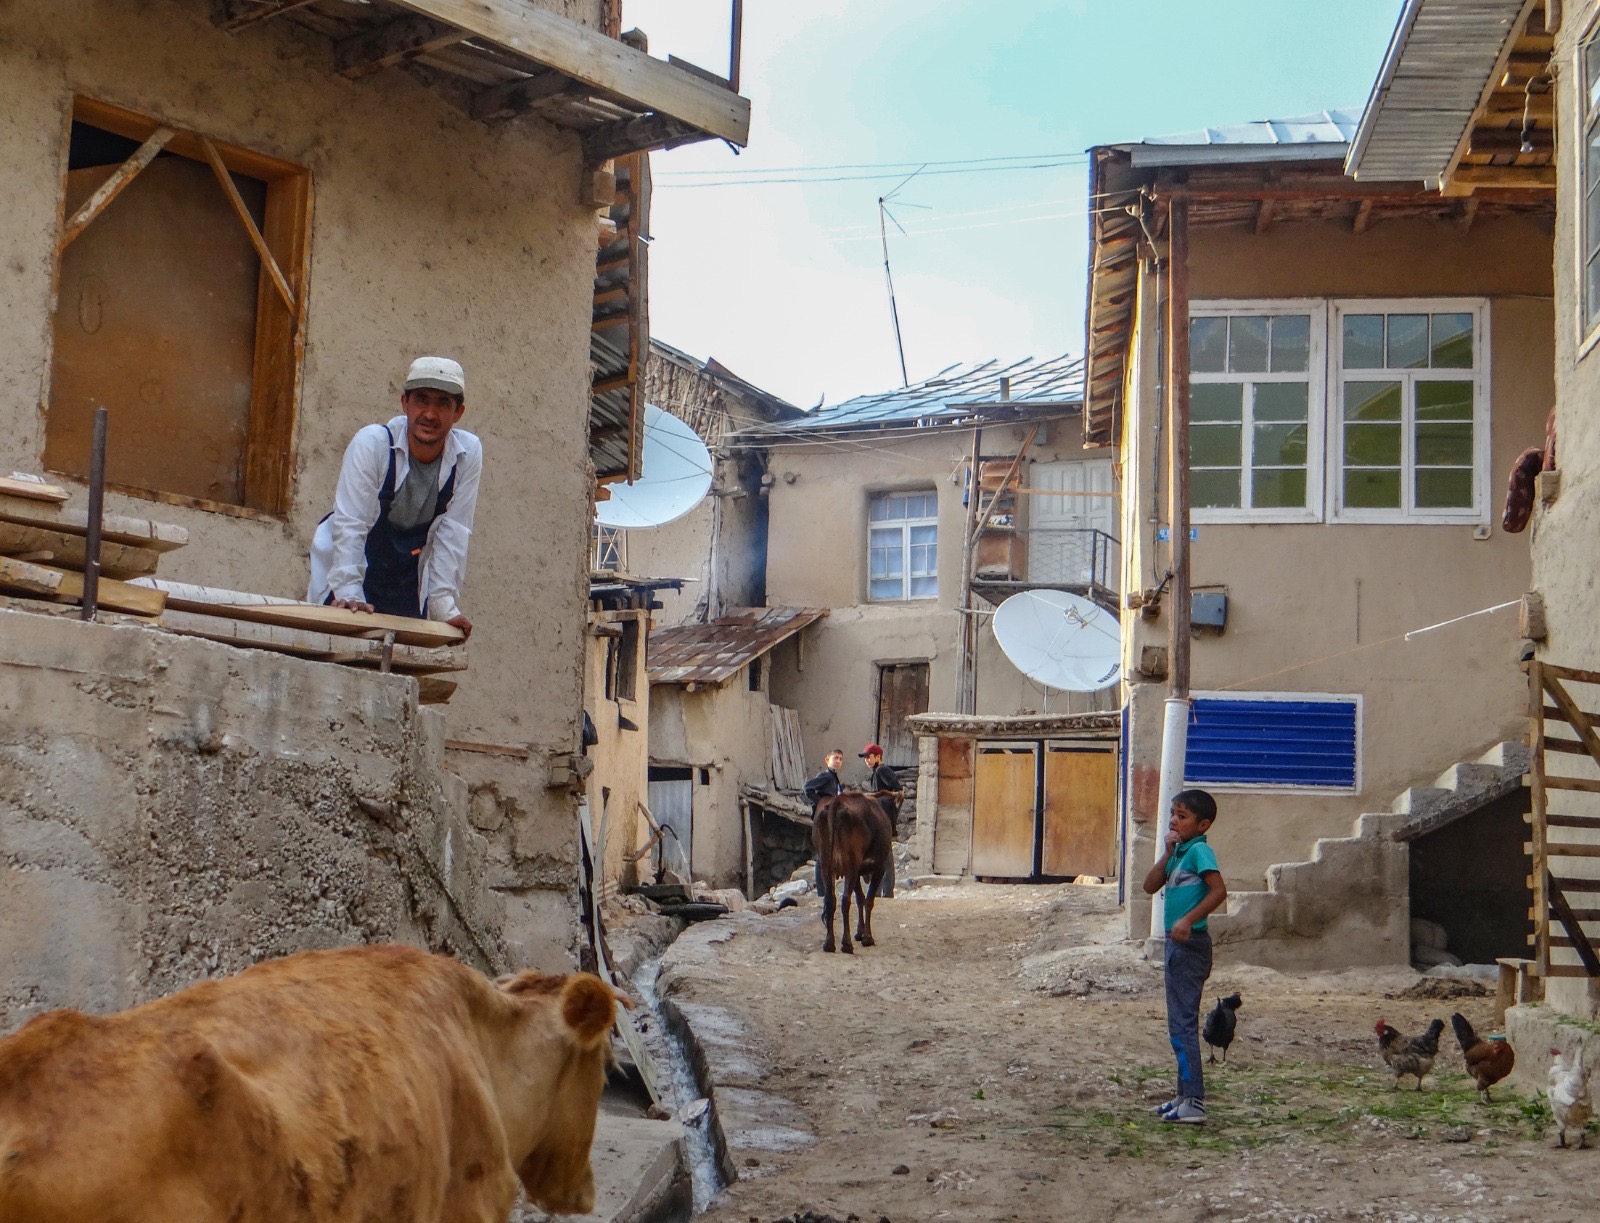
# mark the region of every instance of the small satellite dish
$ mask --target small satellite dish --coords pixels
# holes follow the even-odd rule
[[[1121,660],[1120,624],[1117,615],[1082,597],[1054,590],[1036,590],[1014,593],[997,608],[992,620],[993,632],[1007,658],[1024,674],[1049,688],[1091,693],[1117,681]]]
[[[690,425],[654,405],[646,405],[641,477],[631,484],[609,484],[610,498],[596,504],[596,521],[602,526],[633,529],[659,526],[675,520],[690,512],[708,493],[712,480],[712,460],[707,447]]]

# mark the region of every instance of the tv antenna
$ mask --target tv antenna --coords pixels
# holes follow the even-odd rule
[[[880,233],[888,293],[898,357],[902,373],[902,386],[908,386],[909,382],[904,354],[903,341],[891,271],[886,232],[886,220],[893,223],[903,236],[909,236],[889,209],[889,204],[895,201],[899,191],[926,168],[926,162],[900,182],[893,190],[878,198]],[[929,206],[900,201],[899,207],[928,208]]]

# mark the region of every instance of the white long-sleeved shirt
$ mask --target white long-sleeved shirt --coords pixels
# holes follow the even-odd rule
[[[386,426],[368,424],[357,432],[346,449],[337,486],[334,511],[319,526],[313,538],[308,602],[323,603],[330,593],[337,599],[364,600],[365,545],[380,512],[378,496],[386,475],[393,436],[396,489],[405,481],[410,466],[406,416],[395,416]],[[419,601],[428,620],[446,621],[461,614],[459,605],[484,457],[480,440],[472,433],[454,427],[446,439],[438,483],[441,490],[454,472],[455,484],[448,509],[433,521],[419,561]]]

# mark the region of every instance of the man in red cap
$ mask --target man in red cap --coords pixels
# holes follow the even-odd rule
[[[876,794],[878,802],[887,815],[892,833],[895,828],[900,803],[903,798],[903,786],[896,771],[884,763],[883,749],[877,743],[868,743],[858,755],[865,760],[869,770],[868,780],[863,789],[867,795]],[[893,898],[895,885],[895,865],[892,851],[879,894],[880,898]]]

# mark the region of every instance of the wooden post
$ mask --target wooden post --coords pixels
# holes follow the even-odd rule
[[[108,409],[102,406],[96,408],[92,434],[81,618],[87,622],[95,619],[99,595],[105,468],[108,422]]]
[[[1529,882],[1533,900],[1534,951],[1535,973],[1546,976],[1551,965],[1551,951],[1549,939],[1550,907],[1546,846],[1547,838],[1548,797],[1544,783],[1544,714],[1545,694],[1541,662],[1536,659],[1528,664],[1529,693],[1530,799],[1532,838],[1532,872]]]
[[[1187,699],[1190,690],[1191,652],[1190,490],[1189,485],[1190,448],[1188,200],[1180,194],[1169,201],[1168,391],[1170,404],[1171,564],[1173,574],[1170,625],[1170,696]]]
[[[973,626],[972,603],[972,574],[979,496],[979,462],[982,428],[974,426],[967,492],[967,510],[961,557],[960,592],[957,604],[959,619],[956,700],[956,711],[962,714],[975,714],[975,687],[973,670],[975,659],[976,633]]]

